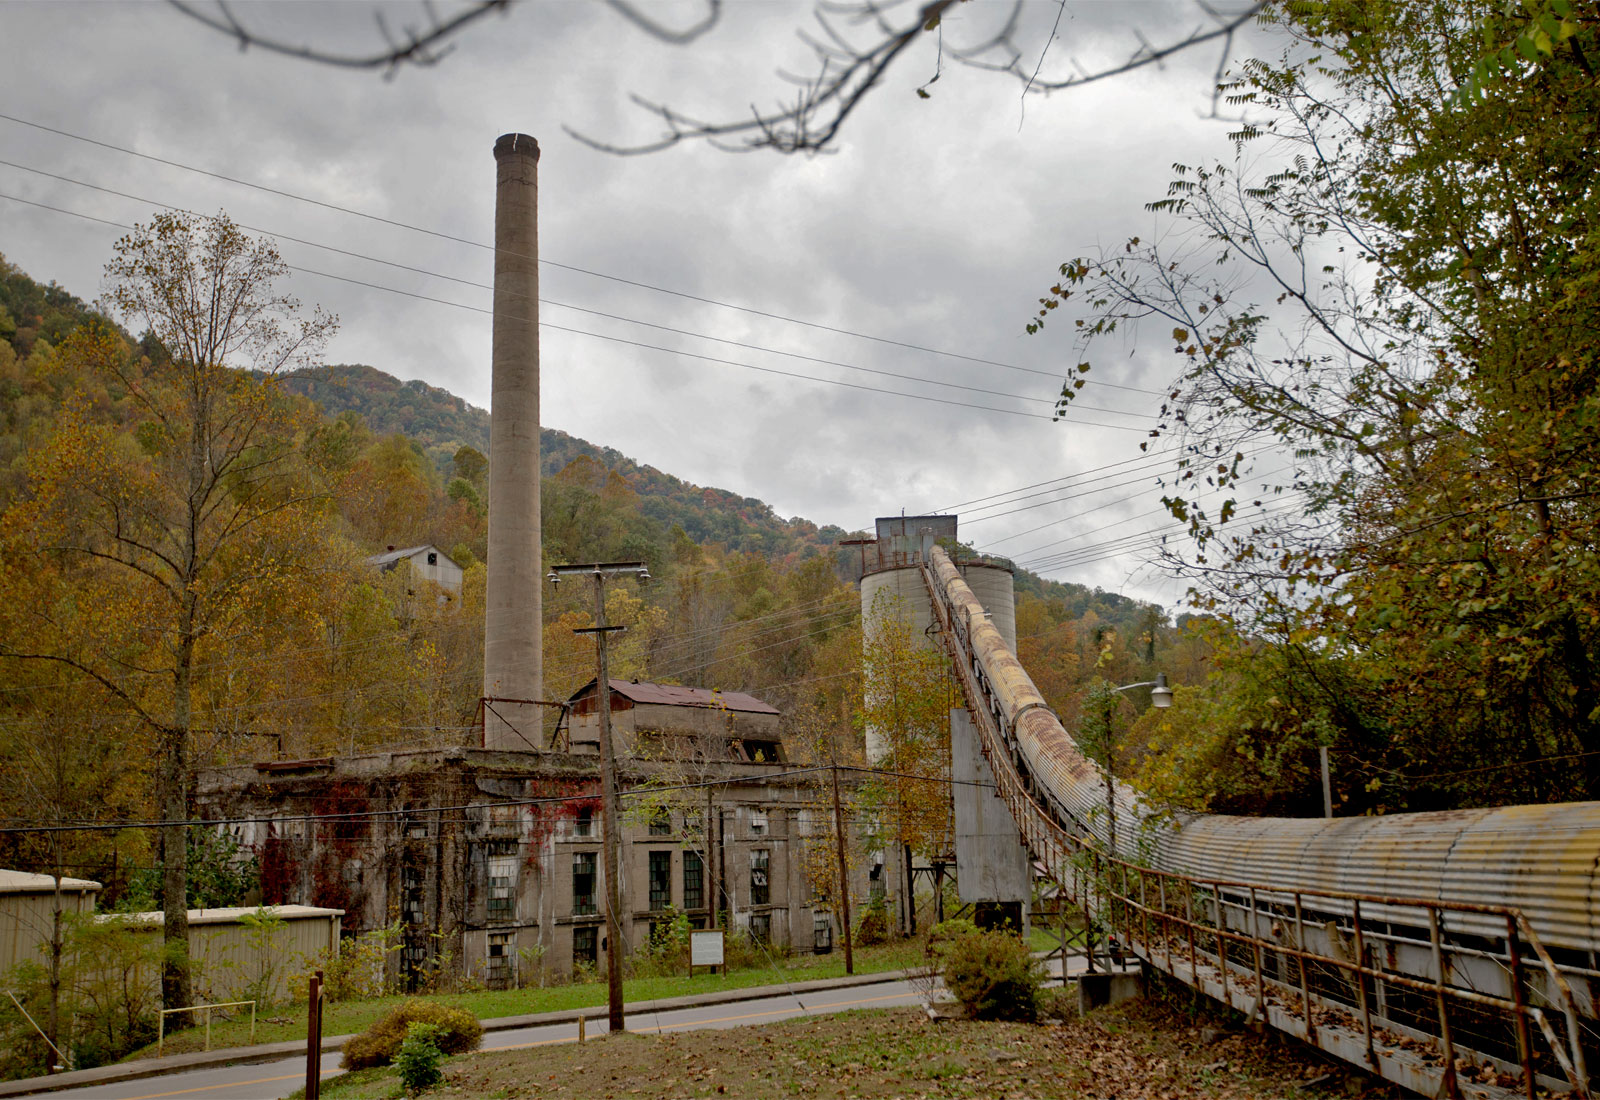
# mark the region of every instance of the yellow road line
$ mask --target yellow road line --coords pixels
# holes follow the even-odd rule
[[[128,1100],[160,1100],[160,1098],[173,1097],[201,1092],[214,1091],[221,1088],[239,1088],[260,1083],[272,1083],[303,1078],[304,1072],[222,1084],[217,1084],[134,1097]]]

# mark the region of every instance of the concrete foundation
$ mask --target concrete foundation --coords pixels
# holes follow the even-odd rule
[[[532,702],[542,697],[542,573],[541,550],[537,199],[538,144],[525,134],[500,136],[494,147],[497,170],[491,416],[484,684],[484,748],[507,750],[543,749],[543,709]]]
[[[1145,989],[1145,979],[1141,970],[1110,972],[1101,971],[1083,974],[1077,979],[1079,994],[1080,1011],[1086,1013],[1096,1008],[1111,1006],[1142,997]]]

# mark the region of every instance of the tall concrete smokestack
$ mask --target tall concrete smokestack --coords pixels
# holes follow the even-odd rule
[[[542,697],[542,587],[541,548],[537,197],[538,143],[528,135],[503,134],[493,146],[497,166],[488,543],[484,677],[484,747],[492,749],[542,749],[542,709],[529,702]]]

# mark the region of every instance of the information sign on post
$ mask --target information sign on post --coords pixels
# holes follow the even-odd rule
[[[704,966],[720,971],[724,966],[725,931],[721,930],[712,931],[690,931],[690,976],[692,977],[696,967]]]

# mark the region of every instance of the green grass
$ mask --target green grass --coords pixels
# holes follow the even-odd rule
[[[389,1065],[342,1073],[336,1076],[321,1078],[320,1095],[326,1100],[401,1100],[405,1094],[397,1072]],[[304,1088],[291,1094],[288,1100],[304,1100]]]
[[[827,956],[807,954],[773,958],[772,965],[712,975],[701,972],[694,977],[633,978],[624,983],[625,1000],[634,1002],[844,976],[842,948]],[[428,995],[429,1000],[463,1007],[481,1019],[592,1007],[606,1004],[608,991],[603,981],[538,989],[488,990]],[[368,1000],[328,1003],[324,1009],[323,1034],[329,1036],[361,1032],[407,998],[398,995]],[[855,973],[862,974],[899,970],[922,962],[920,943],[913,940],[879,947],[857,948],[854,953]],[[307,1010],[303,1004],[264,1009],[258,1017],[255,1041],[261,1044],[305,1038]],[[249,1044],[249,1016],[226,1021],[214,1019],[211,1030],[212,1050]],[[203,1029],[194,1028],[166,1037],[163,1055],[203,1050]],[[127,1056],[125,1062],[156,1056],[156,1049],[154,1043]]]

